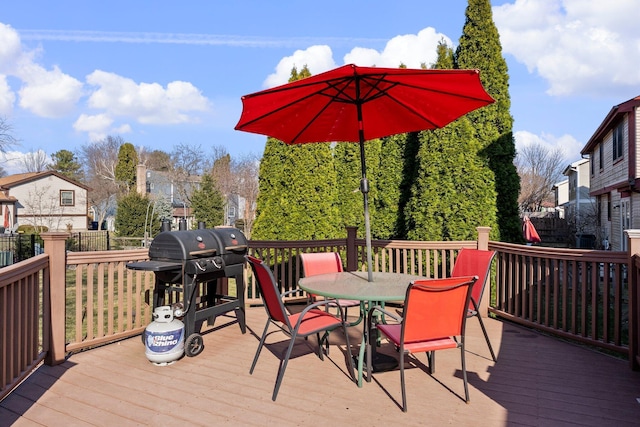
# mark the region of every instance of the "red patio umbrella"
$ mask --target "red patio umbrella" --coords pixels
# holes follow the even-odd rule
[[[525,239],[528,243],[538,243],[542,241],[538,233],[533,224],[528,216],[523,217],[523,235]]]
[[[8,205],[5,205],[4,216],[4,228],[6,229],[10,228],[10,214]]]
[[[478,70],[439,70],[363,67],[347,65],[329,71],[273,88],[242,96],[243,110],[235,129],[274,137],[288,144],[323,142],[358,142],[360,146],[362,177],[360,186],[364,200],[364,212],[369,280],[372,281],[371,238],[368,205],[368,187],[364,150],[364,141],[396,134],[442,127],[465,114],[495,101],[482,87]]]

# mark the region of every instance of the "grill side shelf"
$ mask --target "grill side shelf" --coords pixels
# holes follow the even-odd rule
[[[127,268],[132,270],[149,271],[155,271],[153,272],[176,270],[180,271],[182,268],[182,263],[177,262],[157,261],[141,261],[143,262],[129,263],[126,266]]]

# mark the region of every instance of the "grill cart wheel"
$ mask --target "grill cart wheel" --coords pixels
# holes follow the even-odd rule
[[[202,352],[204,348],[202,336],[198,333],[193,333],[187,337],[184,348],[186,356],[191,357],[196,356]]]

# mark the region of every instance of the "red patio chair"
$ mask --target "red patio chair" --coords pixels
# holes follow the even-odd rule
[[[301,253],[300,256],[302,262],[304,274],[305,277],[321,274],[342,272],[343,270],[342,262],[339,254],[335,252],[320,252],[316,253]],[[348,308],[357,306],[360,307],[362,302],[358,300],[354,300],[338,299],[337,301],[340,306],[345,308],[345,314],[348,314]],[[362,319],[362,308],[361,313],[357,321],[348,325],[350,326],[354,326],[360,323]],[[317,300],[317,295],[310,295],[311,301],[314,302]]]
[[[320,301],[307,306],[299,313],[291,314],[285,307],[282,297],[292,292],[298,292],[297,289],[281,294],[271,271],[261,260],[251,256],[245,256],[251,266],[261,295],[263,299],[268,318],[249,372],[252,374],[264,344],[270,324],[275,325],[291,338],[285,356],[281,359],[273,394],[271,400],[275,401],[283,378],[288,361],[297,338],[305,338],[311,335],[315,334],[318,340],[318,357],[323,360],[322,348],[320,336],[321,332],[327,333],[339,327],[343,329],[346,342],[346,357],[349,362],[350,374],[355,380],[353,360],[351,356],[349,340],[346,328],[346,319],[343,309],[333,300]],[[318,308],[326,305],[333,305],[339,309],[340,318]]]
[[[494,251],[463,248],[458,252],[451,275],[453,277],[476,275],[480,280],[474,285],[467,317],[477,317],[494,362],[496,361],[496,357],[483,322],[478,308],[486,285],[488,281],[489,274],[492,261],[496,254]]]
[[[466,313],[471,295],[471,289],[478,277],[473,276],[437,279],[427,279],[414,282],[407,289],[403,317],[399,317],[396,313],[392,313],[379,306],[372,307],[369,311],[367,325],[372,333],[379,332],[398,348],[402,395],[402,410],[407,412],[404,372],[405,356],[423,352],[427,354],[427,361],[430,375],[435,372],[435,351],[444,349],[459,348],[461,352],[461,361],[465,394],[465,401],[469,402],[464,344],[465,336]],[[367,376],[371,377],[371,369],[372,339],[367,341]],[[373,323],[375,316],[381,314],[394,318],[398,323]]]

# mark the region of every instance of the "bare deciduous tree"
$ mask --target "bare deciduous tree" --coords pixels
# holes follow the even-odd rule
[[[13,128],[11,124],[6,117],[0,117],[0,152],[5,152],[11,147],[18,144],[20,142],[13,135]]]
[[[532,212],[539,211],[545,201],[553,201],[552,186],[561,178],[563,168],[565,164],[563,149],[559,147],[549,148],[539,143],[533,143],[522,148],[517,154],[515,159],[515,163],[521,182],[521,189],[518,201],[520,210],[524,212]]]
[[[259,157],[256,155],[249,155],[238,161],[234,168],[236,180],[236,191],[245,200],[244,211],[244,232],[250,239],[253,222],[255,217],[256,203],[258,194],[259,172]]]
[[[115,137],[109,136],[102,140],[94,142],[82,147],[78,156],[85,168],[86,183],[91,189],[89,192],[89,203],[96,211],[96,219],[100,225],[109,214],[114,214],[116,205],[115,197],[118,192],[118,188],[115,176],[115,170],[118,160],[118,153],[121,145],[125,142],[122,137],[118,136]]]
[[[38,151],[26,153],[21,159],[22,168],[24,172],[31,173],[35,173],[42,172],[46,170],[49,163],[49,159],[46,153],[42,150],[38,150]]]

